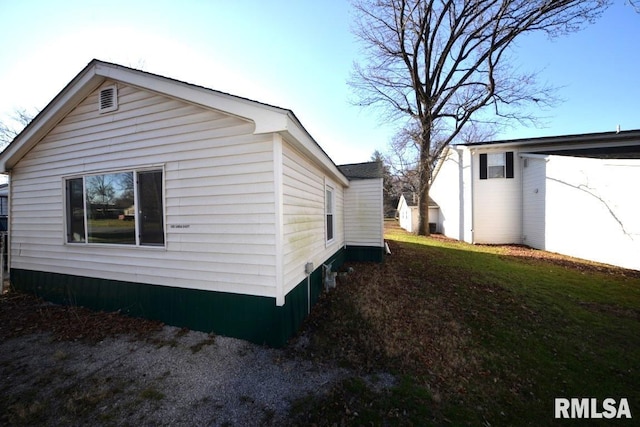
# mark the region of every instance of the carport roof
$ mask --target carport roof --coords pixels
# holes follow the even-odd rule
[[[483,147],[490,148],[517,148],[522,152],[527,152],[541,154],[568,155],[583,157],[612,158],[640,158],[640,130],[631,130],[627,131],[621,131],[541,137],[468,143],[457,145],[470,148],[470,149]]]

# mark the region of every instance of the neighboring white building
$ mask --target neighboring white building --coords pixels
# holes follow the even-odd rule
[[[525,244],[532,247],[604,263],[640,270],[640,198],[633,195],[640,180],[640,130],[465,144],[450,147],[431,188],[430,194],[440,207],[441,215],[438,227],[447,236],[472,243],[489,244]]]
[[[349,180],[349,187],[345,189],[344,200],[344,212],[345,244],[350,249],[349,256],[359,260],[380,261],[382,253],[377,250],[384,246],[383,199],[383,175],[382,164],[377,162],[341,165],[337,167]]]
[[[416,233],[418,231],[419,219],[419,213],[418,198],[416,194],[407,192],[401,195],[397,207],[397,214],[400,227],[412,233]],[[439,219],[439,207],[430,197],[428,209],[430,232],[434,233],[439,231],[437,226]]]
[[[291,111],[121,66],[95,60],[79,73],[0,156],[0,171],[10,173],[11,280],[14,286],[54,300],[159,319],[167,323],[281,346],[295,332],[322,290],[322,265],[333,261],[334,269],[348,259],[381,259],[384,253],[382,235],[382,176],[376,163],[361,165],[372,175],[352,181],[329,158]]]

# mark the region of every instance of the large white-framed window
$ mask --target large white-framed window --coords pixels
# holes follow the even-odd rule
[[[92,244],[146,246],[165,246],[163,175],[163,168],[150,168],[89,174],[81,176],[65,178],[66,196],[66,242],[70,244]]]
[[[325,228],[326,232],[326,242],[330,242],[334,240],[335,226],[335,217],[334,213],[335,209],[335,203],[334,190],[331,186],[325,185],[325,208],[326,224]]]

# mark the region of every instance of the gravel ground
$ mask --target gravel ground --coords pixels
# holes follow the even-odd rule
[[[252,426],[285,424],[291,403],[295,399],[325,392],[336,382],[350,375],[348,371],[293,357],[284,351],[261,347],[241,340],[165,326],[144,339],[128,334],[110,337],[95,343],[80,341],[57,341],[50,332],[36,332],[0,341],[0,424],[19,425],[215,425]]]

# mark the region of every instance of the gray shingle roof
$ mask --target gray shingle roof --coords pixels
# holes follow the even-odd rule
[[[338,169],[350,180],[383,178],[383,171],[382,162],[373,162],[358,163],[354,164],[338,165]]]
[[[402,192],[403,195],[407,204],[407,206],[412,207],[417,207],[418,205],[418,201],[417,195],[414,199],[414,193],[410,192]],[[430,196],[429,198],[429,202],[428,206],[431,207],[439,207],[439,206]]]

